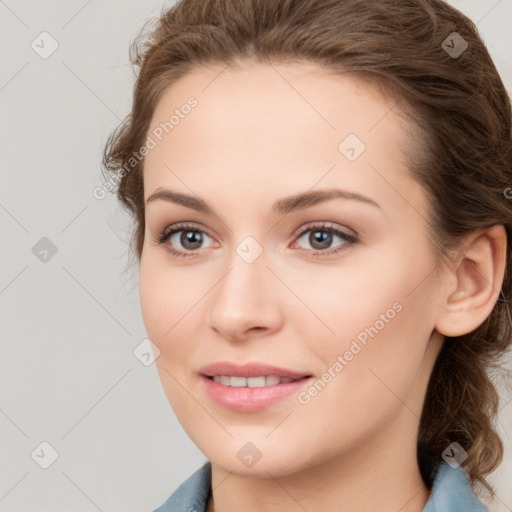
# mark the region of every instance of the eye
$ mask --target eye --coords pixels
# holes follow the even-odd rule
[[[299,231],[296,235],[296,240],[294,245],[298,242],[309,244],[313,249],[303,248],[301,249],[312,256],[325,256],[343,251],[358,241],[357,236],[346,233],[336,227],[331,223],[319,222]],[[173,255],[183,257],[190,257],[196,255],[199,249],[204,249],[204,242],[208,239],[212,242],[214,242],[213,238],[197,225],[193,224],[184,223],[165,228],[153,239],[157,244],[164,245],[166,249]],[[337,245],[331,246],[338,238],[342,242]]]
[[[170,229],[166,228],[158,234],[154,241],[160,244],[166,244],[166,248],[174,255],[187,257],[193,255],[193,251],[195,251],[202,248],[205,238],[213,240],[207,233],[196,225],[192,224],[179,224],[174,226]]]
[[[313,251],[311,254],[314,256],[319,256],[337,253],[356,243],[358,239],[356,236],[346,233],[328,223],[319,223],[302,230],[299,234],[297,240],[310,245]],[[342,242],[333,248],[332,245],[336,240],[337,237]],[[306,247],[306,251],[311,252]]]

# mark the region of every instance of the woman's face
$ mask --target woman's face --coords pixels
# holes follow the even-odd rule
[[[443,284],[434,270],[427,221],[428,200],[423,190],[408,176],[402,146],[417,143],[390,103],[354,77],[332,75],[313,64],[249,65],[243,68],[211,66],[194,70],[168,88],[156,107],[148,134],[151,138],[144,168],[144,195],[146,202],[145,239],[140,265],[140,295],[143,318],[149,337],[161,352],[155,361],[168,399],[187,434],[213,463],[239,475],[282,476],[341,457],[354,461],[356,454],[367,453],[374,460],[401,452],[415,453],[415,437],[427,382],[443,337],[435,329]],[[204,368],[215,363],[231,363],[239,368]],[[288,383],[268,376],[290,377],[302,379]],[[161,244],[155,240],[172,229],[177,229]],[[248,370],[250,364],[280,367]],[[218,383],[204,375],[219,375]]]

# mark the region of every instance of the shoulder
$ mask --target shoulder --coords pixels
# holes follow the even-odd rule
[[[184,481],[163,504],[152,512],[206,512],[207,502],[211,492],[211,464],[208,460],[202,467],[197,470]]]
[[[487,510],[477,498],[472,489],[467,474],[461,466],[456,467],[452,467],[444,461],[437,470],[435,476],[430,497],[423,511],[424,512],[487,512]]]

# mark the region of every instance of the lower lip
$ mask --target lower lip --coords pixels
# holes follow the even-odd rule
[[[205,389],[210,398],[218,404],[233,411],[246,412],[256,412],[264,409],[276,402],[295,393],[308,382],[310,381],[311,377],[300,379],[296,381],[269,386],[253,388],[247,387],[236,387],[226,386],[216,382],[212,379],[202,375],[201,378],[204,383]]]

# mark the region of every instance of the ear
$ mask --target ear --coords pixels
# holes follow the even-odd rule
[[[448,275],[451,286],[447,287],[446,299],[437,320],[436,328],[441,334],[451,337],[457,337],[471,332],[481,325],[490,314],[498,298],[502,286],[506,265],[506,253],[507,235],[503,225],[496,225],[483,231],[479,230],[470,234],[464,241],[465,250],[457,260],[451,266]]]

